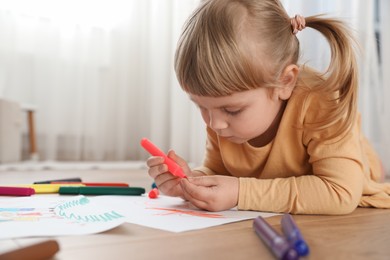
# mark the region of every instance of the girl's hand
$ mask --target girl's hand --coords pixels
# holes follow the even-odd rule
[[[179,197],[183,197],[183,193],[182,189],[180,185],[181,178],[175,176],[169,172],[166,164],[164,164],[164,157],[154,156],[147,159],[146,163],[149,168],[148,172],[150,176],[154,179],[155,183],[160,191],[166,195],[171,196]],[[183,170],[184,173],[188,176],[193,176],[197,173],[192,173],[186,161],[180,157],[176,155],[174,151],[172,150],[168,152],[167,156],[177,163]]]
[[[184,198],[189,201],[198,208],[203,209],[210,211],[221,211],[230,209],[238,205],[239,179],[235,177],[228,176],[224,176],[214,175],[216,176],[211,176],[191,177],[181,180],[180,185],[181,185]]]

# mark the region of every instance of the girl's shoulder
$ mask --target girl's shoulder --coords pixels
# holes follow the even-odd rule
[[[293,107],[300,111],[300,116],[306,118],[306,120],[313,119],[313,121],[318,121],[321,117],[323,120],[336,105],[337,107],[338,98],[337,93],[328,91],[323,89],[322,84],[324,81],[323,75],[317,71],[307,66],[305,66],[300,73],[299,77],[292,96],[289,101],[294,104]]]
[[[321,114],[323,114],[323,110],[325,110],[327,105],[320,93],[316,92],[311,89],[299,86],[297,86],[294,90],[292,95],[288,101],[288,110],[292,111],[295,115],[299,116],[301,122],[307,121],[308,117],[313,118],[317,117]]]
[[[341,117],[337,118],[329,118],[330,113],[329,112],[332,107],[337,104],[337,97],[326,97],[321,93],[311,88],[301,88],[298,86],[294,91],[289,101],[286,110],[288,110],[286,115],[289,119],[290,123],[295,127],[303,130],[303,135],[312,138],[327,139],[334,134],[345,119]],[[329,122],[334,122],[333,124],[329,124]]]

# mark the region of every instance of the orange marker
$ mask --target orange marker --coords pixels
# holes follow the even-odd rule
[[[147,139],[143,138],[141,141],[141,146],[152,155],[155,156],[159,156],[164,158],[164,163],[168,166],[168,170],[175,176],[182,178],[186,178],[186,176],[183,171],[181,167],[174,161],[171,159],[163,152]]]

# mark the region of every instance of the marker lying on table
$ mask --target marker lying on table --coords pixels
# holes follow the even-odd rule
[[[302,236],[291,215],[289,214],[284,214],[281,220],[282,230],[285,235],[287,239],[290,243],[295,249],[300,256],[305,256],[309,254],[309,248]]]
[[[129,184],[127,183],[113,183],[95,182],[53,182],[50,184],[60,184],[64,185],[69,184],[81,184],[85,186],[99,186],[116,187],[129,187]]]
[[[65,183],[67,184],[16,184],[11,186],[14,187],[19,187],[32,188],[34,189],[36,194],[49,193],[57,193],[59,192],[59,188],[63,186],[77,186],[75,187],[86,186],[82,184],[71,184]],[[10,186],[12,185],[8,185],[6,186]]]
[[[275,256],[279,259],[286,260],[292,260],[299,259],[299,256],[296,250],[291,245],[284,236],[279,235],[261,216],[254,219],[253,226],[256,233],[262,240],[271,250]]]
[[[81,178],[66,178],[64,179],[51,180],[39,181],[33,183],[35,184],[49,184],[53,182],[82,182]]]
[[[186,176],[181,168],[176,162],[171,159],[163,152],[151,142],[146,138],[141,139],[141,146],[153,156],[159,156],[164,158],[164,163],[168,166],[168,170],[175,176],[182,178],[186,178]]]
[[[21,248],[16,249],[6,253],[0,254],[0,259],[8,260],[31,259],[38,260],[51,259],[59,250],[59,245],[56,240],[50,240],[42,242],[41,242]]]
[[[0,196],[6,195],[7,196],[30,196],[34,194],[35,194],[35,190],[33,188],[25,187],[16,187],[4,186],[0,186]]]
[[[68,194],[79,195],[77,194],[86,195],[130,195],[139,196],[145,193],[145,189],[140,187],[60,187],[59,190],[59,194]]]

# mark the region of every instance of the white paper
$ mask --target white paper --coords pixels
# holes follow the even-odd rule
[[[151,199],[146,196],[101,196],[94,198],[102,205],[106,205],[126,216],[126,222],[163,230],[174,232],[180,232],[205,228],[255,218],[258,216],[267,217],[273,216],[279,214],[251,211],[239,211],[236,209],[218,212],[210,212],[197,209],[189,203],[179,198],[164,196],[160,196],[156,199]]]
[[[210,212],[198,209],[182,199],[164,196],[160,196],[155,199],[151,199],[146,196],[71,196],[43,196],[36,195],[29,197],[0,199],[0,239],[5,239],[23,237],[75,235],[81,235],[98,233],[109,230],[125,222],[136,224],[172,232],[180,232],[205,228],[254,218],[258,216],[269,217],[278,214],[252,211],[239,211],[235,209],[218,212]]]
[[[0,199],[0,239],[40,236],[82,235],[103,232],[118,226],[125,222],[125,217],[112,209],[104,207],[92,198],[88,198],[84,196],[74,196],[70,197],[60,196],[31,196],[31,197]]]

